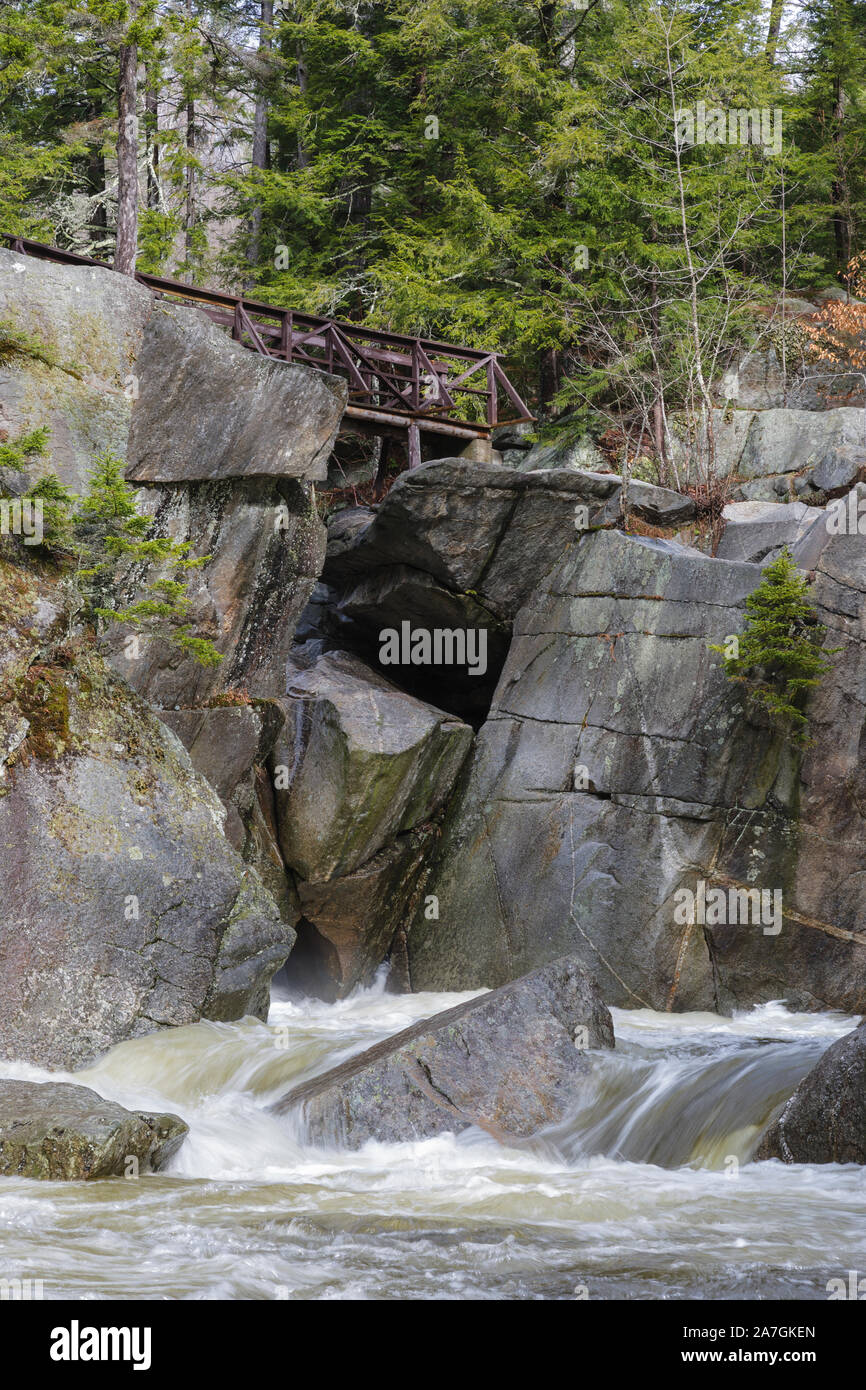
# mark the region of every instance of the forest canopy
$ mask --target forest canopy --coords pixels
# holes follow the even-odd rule
[[[543,419],[564,412],[577,421],[639,420],[662,450],[668,413],[683,406],[707,407],[711,381],[756,331],[755,306],[805,286],[839,285],[862,248],[866,119],[866,2],[844,0],[363,0],[6,0],[0,17],[0,232],[34,238],[133,268],[249,292],[278,305],[505,352],[514,378]]]

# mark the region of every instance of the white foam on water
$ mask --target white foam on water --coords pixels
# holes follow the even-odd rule
[[[47,1297],[310,1298],[572,1297],[580,1284],[599,1297],[820,1297],[828,1278],[863,1263],[860,1235],[866,1215],[866,1171],[852,1167],[805,1167],[743,1163],[773,1100],[789,1092],[826,1046],[857,1022],[840,1016],[795,1014],[776,1001],[725,1020],[714,1015],[614,1011],[618,1052],[599,1055],[592,1085],[567,1121],[529,1143],[505,1147],[476,1130],[405,1144],[368,1143],[360,1152],[318,1150],[301,1142],[291,1116],[276,1118],[265,1107],[293,1086],[423,1018],[471,998],[473,994],[388,995],[383,978],[336,1005],[276,998],[267,1022],[203,1023],[126,1042],[82,1073],[60,1075],[25,1064],[0,1063],[0,1075],[37,1080],[69,1079],[134,1109],[174,1110],[188,1122],[191,1132],[166,1172],[131,1181],[59,1184],[7,1179],[0,1186],[0,1231],[7,1277],[44,1277]]]

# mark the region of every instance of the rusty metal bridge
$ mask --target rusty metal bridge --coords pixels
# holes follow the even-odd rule
[[[174,280],[137,272],[135,279],[160,297],[192,305],[229,330],[235,342],[270,359],[301,364],[346,378],[350,389],[342,430],[406,440],[409,468],[420,465],[422,435],[432,443],[444,436],[463,441],[488,440],[495,425],[533,420],[530,411],[506,375],[498,353],[392,333],[270,305],[243,296],[191,286]],[[12,251],[59,263],[112,269],[106,263],[23,238],[5,235],[1,238]],[[499,413],[504,400],[513,412],[504,419]]]

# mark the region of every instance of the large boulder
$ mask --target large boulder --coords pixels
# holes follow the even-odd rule
[[[162,1168],[179,1148],[189,1128],[177,1115],[131,1112],[113,1102],[107,1101],[86,1087],[63,1083],[37,1083],[4,1079],[0,1081],[0,1176],[58,1181],[122,1177]],[[135,1170],[130,1170],[130,1160],[135,1160]]]
[[[325,373],[264,358],[238,344],[197,309],[157,299],[147,288],[106,268],[56,264],[0,249],[0,320],[4,326],[0,388],[4,428],[13,434],[47,425],[51,432],[51,466],[69,488],[83,493],[96,456],[108,450],[125,461],[132,481],[173,483],[247,477],[322,479],[347,399],[346,383]]]
[[[485,672],[458,667],[448,672],[447,695],[437,699],[442,672],[404,663],[389,674],[422,700],[441,704],[476,725],[486,713],[506,653],[515,614],[550,568],[573,548],[587,529],[617,526],[621,521],[621,478],[615,474],[557,468],[528,472],[446,458],[401,475],[367,525],[359,512],[344,522],[338,517],[331,528],[322,586],[300,625],[305,638],[356,651],[371,667],[378,665],[379,633],[405,619],[415,628],[483,633],[487,651]],[[694,516],[694,503],[686,496],[636,480],[629,487],[629,510],[641,520],[672,530]]]
[[[226,809],[226,835],[237,850],[242,851],[247,840],[247,824],[257,796],[256,768],[263,768],[285,718],[278,701],[262,701],[160,711],[160,718],[177,736],[187,750],[196,771],[207,780],[218,794]]]
[[[75,653],[58,641],[63,625],[52,601],[53,587],[4,562],[0,566],[0,599],[4,615],[0,788],[0,1055],[66,1068],[83,1065],[118,1042],[165,1026],[267,1013],[269,979],[287,958],[295,936],[255,873],[230,846],[223,832],[225,811],[215,792],[196,774],[183,747],[138,697],[85,645]]]
[[[471,744],[471,729],[447,714],[410,697],[346,653],[328,653],[309,669],[292,671],[285,708],[287,717],[272,754],[280,841],[287,864],[303,879],[319,882],[354,871],[397,836],[429,820],[442,807]]]
[[[270,765],[279,846],[297,892],[299,948],[293,955],[289,975],[294,986],[326,998],[342,998],[358,984],[368,984],[397,939],[405,933],[420,871],[435,834],[435,828],[474,736],[470,728],[453,717],[406,694],[346,652],[329,652],[307,668],[291,667],[284,723],[271,752]]]
[[[327,465],[347,398],[347,385],[342,379],[302,365],[284,363],[245,349],[196,309],[157,303],[148,321],[134,368],[139,384],[131,421],[127,478],[142,483],[176,483],[246,477],[290,477],[325,480]]]
[[[521,458],[518,445],[517,458],[510,464],[526,471],[561,469],[597,471],[604,468],[605,458],[592,439],[585,435],[575,437],[572,432],[548,443],[536,443]]]
[[[760,501],[730,503],[724,507],[722,514],[726,526],[716,552],[717,558],[758,563],[783,546],[794,546],[817,519],[824,515],[821,509],[807,506],[804,502],[783,503]]]
[[[593,978],[572,958],[557,961],[513,983],[416,1024],[288,1094],[274,1107],[281,1114],[299,1110],[310,1142],[358,1148],[371,1138],[384,1142],[410,1141],[477,1125],[505,1143],[526,1138],[563,1117],[575,1103],[593,1068],[585,1049],[614,1047],[612,1022]]]
[[[114,667],[134,689],[155,706],[168,709],[199,706],[230,689],[259,697],[279,696],[284,688],[284,671],[298,621],[319,574],[324,557],[324,531],[308,487],[294,480],[246,480],[147,488],[140,494],[142,512],[154,519],[153,533],[191,544],[191,555],[204,560],[201,566],[188,572],[187,593],[191,603],[186,620],[193,636],[210,640],[224,659],[218,666],[204,666],[161,638],[147,637],[134,647],[127,646],[127,629],[117,625],[102,643]],[[140,566],[135,566],[123,587],[122,598],[139,599]]]
[[[864,436],[863,410],[855,407],[839,407],[830,411],[814,412],[785,408],[756,412],[738,464],[738,471],[746,478],[760,478],[796,472],[821,460],[831,448],[862,444]]]
[[[866,1022],[832,1045],[800,1084],[777,1118],[762,1138],[755,1155],[757,1159],[779,1159],[787,1163],[866,1163]]]
[[[449,590],[468,594],[502,618],[512,618],[537,583],[589,527],[613,524],[608,502],[615,503],[613,516],[617,516],[621,480],[618,474],[559,469],[520,473],[499,466],[474,464],[457,458],[435,461],[399,477],[367,527],[355,530],[347,544],[341,527],[336,546],[330,546],[322,578],[345,592],[351,580],[366,581],[374,571],[399,565],[419,569]],[[635,483],[631,504],[647,522],[676,525],[695,513],[691,500],[650,485]]]
[[[814,594],[831,645],[843,648],[810,704],[813,744],[802,756],[750,716],[708,645],[743,630],[745,601],[760,579],[759,566],[710,558],[670,542],[599,531],[585,538],[549,575],[516,619],[514,640],[490,711],[443,828],[423,891],[439,900],[438,920],[417,910],[409,932],[409,964],[414,988],[463,988],[501,983],[556,956],[574,951],[598,976],[606,998],[613,1005],[722,1010],[784,997],[796,1008],[866,1009],[866,959],[861,868],[864,727],[866,559],[860,536],[830,536],[819,558]],[[781,924],[683,913],[683,889],[698,897],[701,882],[736,894],[756,887],[781,900]]]
[[[301,914],[299,951],[290,964],[293,982],[326,997],[342,997],[358,983],[367,983],[386,956],[397,933],[405,928],[421,862],[472,741],[472,730],[457,719],[406,694],[346,653],[330,652],[307,668],[292,667],[284,707],[285,723],[278,735],[269,761],[279,842],[284,860],[296,883]]]

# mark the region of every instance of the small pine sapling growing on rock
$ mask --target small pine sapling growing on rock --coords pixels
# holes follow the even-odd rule
[[[69,493],[53,471],[45,475],[26,491],[25,500],[41,502],[42,534],[37,550],[66,569],[63,583],[67,597],[67,612],[70,629],[77,618],[124,624],[171,642],[205,666],[216,665],[223,659],[211,641],[192,634],[191,624],[184,622],[191,604],[186,592],[188,572],[203,565],[208,557],[190,557],[191,545],[160,537],[148,538],[149,520],[138,512],[135,491],[125,480],[122,461],[107,452],[99,458],[90,476],[88,492],[82,499]],[[31,460],[46,454],[48,430],[36,430],[0,447],[0,466],[20,473]],[[147,583],[143,598],[119,606],[115,594],[134,566],[142,566],[142,583],[146,569],[158,565],[157,577]]]
[[[122,461],[109,453],[102,455],[90,475],[88,493],[80,502],[73,519],[74,547],[79,562],[75,580],[84,608],[107,623],[123,623],[173,643],[205,666],[220,664],[222,657],[210,640],[192,635],[190,624],[184,622],[191,602],[186,592],[188,571],[201,567],[208,557],[190,557],[190,543],[180,543],[164,537],[146,538],[150,523],[137,510],[135,491],[125,480]],[[122,570],[135,565],[160,565],[162,572],[148,584],[144,597],[118,607],[113,599]]]
[[[709,649],[724,656],[725,675],[746,687],[748,705],[767,719],[771,727],[787,735],[797,747],[808,747],[808,720],[803,710],[807,696],[833,664],[827,658],[841,648],[823,649],[822,645],[826,632],[808,595],[808,580],[797,568],[786,546],[776,560],[764,568],[761,582],[746,600],[747,619],[734,656],[726,646],[711,644]]]
[[[24,472],[28,463],[45,454],[49,435],[48,427],[41,427],[20,435],[14,440],[0,443],[0,469],[7,469],[14,472]]]

